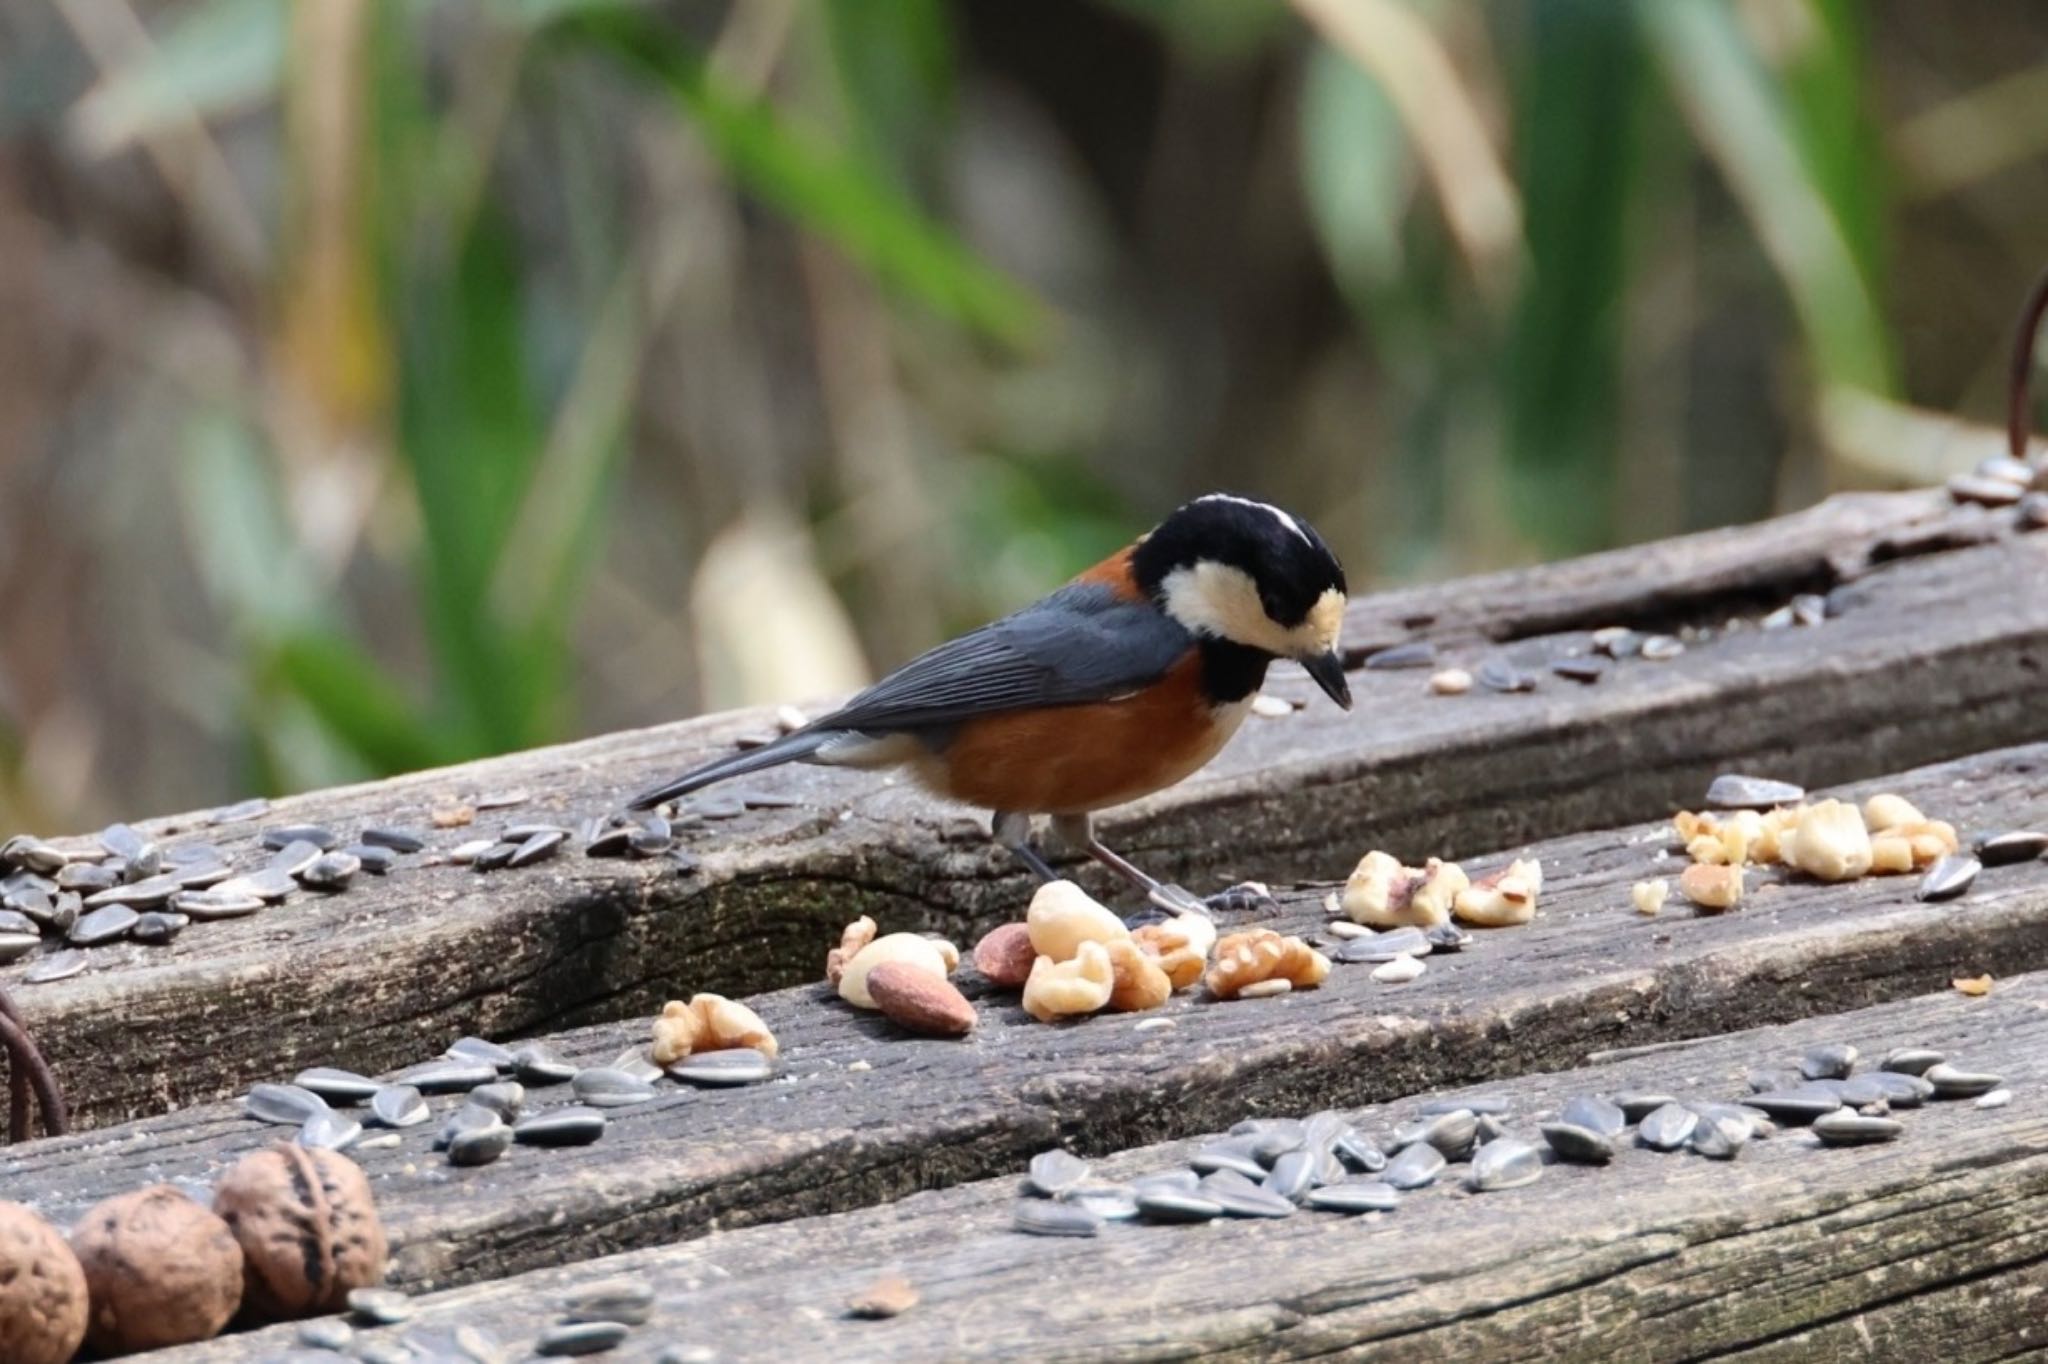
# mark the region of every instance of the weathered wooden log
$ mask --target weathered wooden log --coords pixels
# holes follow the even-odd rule
[[[2034,691],[2048,636],[2048,594],[2018,590],[2048,569],[2048,540],[2016,536],[1974,545],[2010,521],[1914,495],[1838,502],[1786,521],[1639,548],[1573,564],[1366,599],[1354,608],[1361,647],[1401,632],[1439,640],[1447,659],[1473,664],[1497,646],[1529,665],[1588,646],[1583,632],[1528,637],[1530,631],[1605,621],[1712,626],[1675,662],[1622,661],[1590,688],[1544,674],[1535,693],[1431,697],[1417,672],[1359,672],[1352,715],[1315,704],[1289,718],[1253,721],[1209,772],[1108,820],[1113,841],[1144,866],[1205,889],[1248,876],[1275,881],[1340,874],[1368,842],[1409,854],[1464,854],[1639,817],[1689,798],[1717,768],[1756,765],[1808,782],[1848,779],[2048,734]],[[686,983],[737,993],[810,977],[819,942],[861,911],[959,935],[1017,912],[1029,887],[973,816],[863,774],[788,768],[747,783],[796,803],[685,831],[699,868],[565,860],[511,873],[408,865],[335,898],[302,898],[249,920],[194,925],[174,947],[98,949],[111,966],[18,993],[85,1126],[225,1094],[252,1079],[343,1048],[372,1068],[398,1063],[424,1028],[505,1036],[645,1011]],[[528,789],[529,803],[435,835],[440,848],[517,819],[576,820],[765,724],[755,713],[715,717],[279,802],[268,815],[206,830],[246,861],[264,823],[423,824],[434,807],[477,792]],[[1759,632],[1753,618],[1787,594],[1845,578],[1837,617],[1816,628]],[[1275,691],[1308,697],[1307,680],[1275,674]],[[196,823],[184,818],[144,826],[166,836]],[[0,968],[10,985],[28,968]]]
[[[1935,1046],[1969,1068],[2002,1074],[2015,1096],[2010,1106],[1984,1111],[1965,1099],[1895,1112],[1906,1130],[1890,1145],[1829,1149],[1798,1127],[1752,1142],[1730,1163],[1627,1144],[1606,1167],[1549,1163],[1535,1185],[1477,1195],[1454,1164],[1435,1187],[1409,1193],[1396,1212],[1357,1219],[1315,1212],[1196,1226],[1112,1224],[1091,1240],[1033,1238],[1009,1229],[1016,1174],[842,1214],[746,1230],[492,1282],[425,1298],[407,1331],[430,1337],[469,1324],[511,1347],[532,1342],[578,1287],[628,1275],[656,1289],[654,1316],[608,1358],[1065,1359],[1305,1358],[1363,1349],[1375,1360],[2006,1359],[2048,1350],[2048,1118],[2048,976],[2007,980],[1987,999],[1941,993],[1486,1087],[1510,1100],[1509,1135],[1539,1142],[1535,1126],[1574,1095],[1652,1090],[1687,1100],[1741,1100],[1750,1068],[1793,1066],[1810,1046],[1847,1041],[1873,1062],[1893,1046]],[[162,1355],[163,1364],[260,1359],[288,1344],[286,1327]],[[892,1320],[856,1320],[844,1305],[884,1273],[907,1279],[920,1301]],[[1096,1163],[1095,1178],[1113,1182],[1184,1164],[1192,1142],[1124,1152]],[[1415,1100],[1358,1111],[1359,1127],[1377,1134],[1416,1117]],[[1237,1116],[1273,1112],[1250,1095]]]
[[[1679,903],[1652,920],[1630,908],[1631,882],[1677,871],[1665,827],[1646,825],[1538,844],[1546,875],[1542,915],[1529,927],[1484,933],[1463,953],[1430,957],[1428,974],[1405,988],[1372,982],[1368,966],[1339,965],[1323,988],[1270,1000],[1221,1003],[1180,995],[1162,1013],[1167,1029],[1113,1014],[1062,1028],[1029,1021],[1009,995],[983,997],[980,1028],[963,1042],[908,1040],[875,1015],[855,1013],[818,984],[752,1000],[784,1046],[788,1078],[758,1088],[690,1093],[679,1088],[642,1107],[615,1110],[604,1140],[584,1150],[520,1150],[482,1170],[455,1170],[426,1148],[431,1127],[411,1130],[398,1149],[361,1151],[397,1245],[394,1280],[413,1287],[469,1282],[733,1226],[857,1207],[1006,1170],[1056,1140],[1095,1153],[1227,1125],[1243,1114],[1384,1101],[1432,1087],[1576,1066],[1587,1054],[1847,1009],[1930,990],[1957,976],[2048,968],[2048,861],[1989,869],[1963,900],[1922,905],[1910,875],[1833,885],[1758,880],[1739,912],[1698,918]],[[0,1187],[62,1221],[105,1195],[157,1178],[201,1183],[279,1133],[217,1106],[0,1152]],[[1880,783],[1965,829],[2034,826],[2048,816],[2043,745],[1940,765]],[[648,1036],[645,1018],[565,1036],[562,1049],[583,1063],[604,1063]],[[1319,895],[1289,896],[1277,926],[1314,934],[1324,925]],[[430,1017],[412,1028],[409,1061],[433,1056],[455,1035]],[[293,1064],[360,1064],[346,1042],[298,1052]],[[563,1091],[539,1090],[536,1105],[564,1103]],[[813,942],[814,972],[827,942]]]

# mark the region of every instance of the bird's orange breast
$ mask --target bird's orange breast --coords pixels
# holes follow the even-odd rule
[[[1178,782],[1210,761],[1232,735],[1248,709],[1245,703],[1214,707],[1203,692],[1201,658],[1192,651],[1157,683],[1126,697],[1102,702],[991,715],[964,722],[942,751],[920,756],[913,768],[921,782],[939,794],[989,810],[1075,815],[1124,803]]]

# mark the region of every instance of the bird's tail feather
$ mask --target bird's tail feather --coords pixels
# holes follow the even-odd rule
[[[628,801],[628,808],[636,810],[650,809],[702,788],[728,779],[811,757],[833,737],[832,731],[804,731],[784,737],[766,745],[714,761],[641,793]]]

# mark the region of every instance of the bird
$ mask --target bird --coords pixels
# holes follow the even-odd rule
[[[1105,866],[1165,913],[1206,913],[1211,906],[1180,887],[1158,881],[1104,845],[1094,832],[1093,814],[1176,784],[1207,764],[1237,731],[1274,660],[1296,661],[1340,709],[1353,705],[1339,642],[1348,589],[1339,559],[1307,521],[1274,505],[1232,493],[1209,493],[1179,506],[1150,531],[1040,600],[920,655],[836,709],[775,741],[710,762],[632,797],[629,809],[650,810],[719,782],[793,762],[871,769],[902,768],[935,795],[991,812],[991,836],[1042,882],[1061,879],[1034,842],[1035,817],[1047,817],[1063,842]]]

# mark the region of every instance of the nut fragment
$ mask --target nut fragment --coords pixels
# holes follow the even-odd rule
[[[751,1048],[772,1059],[779,1054],[779,1045],[762,1019],[746,1004],[712,993],[700,993],[692,997],[688,1007],[695,1016],[698,1026],[694,1051],[706,1051]]]
[[[217,1184],[213,1207],[240,1243],[246,1274],[242,1298],[250,1312],[261,1319],[283,1319],[341,1310],[351,1289],[380,1284],[386,1268],[386,1240],[366,1178],[353,1161],[334,1151],[279,1144],[243,1157]]]
[[[1916,861],[1912,844],[1909,839],[1887,832],[1871,838],[1872,860],[1871,870],[1878,874],[1896,874],[1913,871]]]
[[[925,969],[942,978],[946,975],[944,958],[931,941],[916,933],[893,933],[875,939],[845,963],[838,989],[840,997],[859,1008],[877,1008],[866,988],[864,979],[870,970],[886,961],[902,961]]]
[[[957,945],[943,936],[934,934],[925,934],[926,938],[938,951],[944,964],[946,974],[950,976],[957,971],[960,961],[960,954]]]
[[[88,1289],[81,1265],[61,1233],[33,1211],[17,1203],[0,1203],[0,1358],[16,1364],[67,1364],[84,1338],[87,1326]]]
[[[992,930],[975,945],[973,959],[976,969],[994,985],[1006,988],[1020,988],[1028,978],[1037,954],[1031,943],[1028,927],[1022,923],[1007,923]]]
[[[1830,798],[1807,807],[1790,833],[1781,839],[1785,860],[1796,869],[1825,881],[1843,881],[1858,878],[1870,870],[1873,858],[1869,835],[1860,811],[1854,805]]]
[[[1072,959],[1058,963],[1048,956],[1038,957],[1023,990],[1022,1005],[1029,1014],[1045,1023],[1057,1018],[1094,1013],[1108,1004],[1114,987],[1114,970],[1106,947],[1097,941],[1082,941]]]
[[[1297,937],[1285,937],[1269,929],[1252,929],[1224,936],[1216,946],[1214,962],[1206,976],[1207,989],[1219,999],[1238,998],[1247,987],[1266,980],[1287,979],[1292,988],[1302,989],[1318,987],[1330,972],[1330,961]]]
[[[87,1211],[73,1230],[72,1240],[91,1302],[86,1336],[94,1351],[111,1355],[197,1342],[215,1337],[234,1314],[243,1297],[243,1253],[227,1223],[171,1185],[161,1184],[104,1200]]]
[[[1106,945],[1113,969],[1113,984],[1108,1006],[1113,1010],[1123,1012],[1147,1011],[1162,1006],[1174,991],[1173,983],[1160,963],[1130,940],[1120,940]]]
[[[1438,695],[1459,695],[1470,691],[1473,685],[1473,678],[1470,672],[1462,668],[1453,667],[1440,670],[1433,674],[1429,680],[1429,685],[1432,692]]]
[[[1880,793],[1867,799],[1862,807],[1867,828],[1874,831],[1886,831],[1905,825],[1922,823],[1926,819],[1911,802],[1896,794]]]
[[[665,1067],[695,1052],[700,1027],[697,1015],[687,1003],[672,1000],[667,1002],[654,1023],[651,1056],[654,1064]]]
[[[1155,957],[1175,991],[1191,987],[1202,975],[1217,938],[1214,922],[1199,915],[1184,915],[1168,922],[1146,925],[1133,932],[1132,939],[1141,950]]]
[[[1532,859],[1521,859],[1457,892],[1453,910],[1460,920],[1481,927],[1513,926],[1526,923],[1533,919],[1542,876],[1540,862]]]
[[[826,980],[836,988],[841,981],[846,964],[873,940],[877,933],[877,924],[871,917],[863,915],[844,927],[839,945],[828,952],[826,963]]]
[[[1411,922],[1421,927],[1432,927],[1449,921],[1457,893],[1469,887],[1469,878],[1459,864],[1432,857],[1427,859],[1421,873],[1421,884],[1416,887],[1410,901]]]
[[[1635,883],[1631,892],[1633,903],[1638,912],[1646,916],[1655,916],[1660,912],[1668,897],[1670,888],[1667,880],[1660,878]]]
[[[847,1305],[850,1314],[857,1317],[873,1319],[891,1318],[909,1310],[917,1304],[920,1296],[916,1288],[900,1274],[885,1274],[865,1289],[852,1296]]]
[[[882,1013],[897,1025],[922,1036],[961,1037],[972,1031],[978,1018],[972,1005],[950,981],[906,962],[884,962],[873,969],[867,976],[867,989]]]
[[[1040,886],[1031,901],[1026,921],[1032,945],[1037,953],[1060,963],[1074,958],[1083,942],[1105,943],[1129,938],[1129,930],[1118,916],[1095,901],[1072,881],[1056,880]]]
[[[1951,981],[1953,988],[1965,996],[1980,997],[1987,995],[1991,990],[1994,982],[1992,976],[1986,974],[1971,978],[1957,978]]]
[[[1410,924],[1410,899],[1419,882],[1393,855],[1374,849],[1363,856],[1347,879],[1341,902],[1344,913],[1355,922],[1376,927],[1391,928]]]
[[[1680,891],[1694,904],[1703,909],[1718,911],[1731,908],[1740,903],[1744,887],[1744,870],[1740,867],[1723,865],[1693,864],[1685,869],[1679,880]]]

